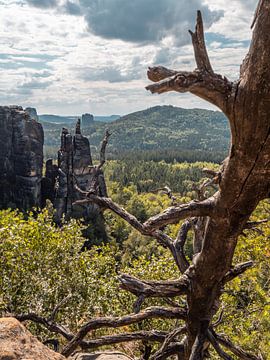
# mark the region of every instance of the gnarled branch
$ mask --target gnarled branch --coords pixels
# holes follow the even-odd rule
[[[80,345],[81,348],[85,350],[87,349],[91,349],[106,345],[111,345],[126,342],[131,342],[141,340],[155,342],[163,342],[169,334],[162,331],[152,330],[150,331],[140,331],[129,333],[125,333],[113,335],[103,336],[99,338],[93,339],[87,341],[83,341]]]
[[[231,356],[224,352],[224,351],[220,346],[216,338],[213,334],[211,330],[208,330],[207,336],[214,349],[215,349],[217,353],[221,358],[221,359],[228,360],[233,360],[233,358]]]
[[[175,329],[167,335],[162,345],[150,358],[150,360],[154,360],[161,357],[161,356],[165,354],[171,342],[178,336],[185,333],[186,331],[186,327],[183,327]]]
[[[214,73],[211,65],[210,62],[205,44],[204,35],[203,21],[202,18],[201,11],[197,11],[197,18],[195,32],[189,31],[191,35],[194,51],[195,59],[199,70],[204,71],[211,73]]]
[[[184,346],[182,343],[178,342],[170,344],[166,349],[165,349],[163,353],[160,354],[155,357],[155,360],[163,360],[173,355],[177,355],[179,359],[183,359],[182,358],[184,355]]]
[[[104,165],[106,160],[105,157],[106,148],[108,143],[109,138],[111,135],[111,134],[107,128],[105,134],[103,141],[102,142],[100,153],[100,162],[98,166],[98,169],[101,169],[103,165]]]
[[[45,318],[34,313],[30,313],[26,314],[19,314],[17,315],[11,314],[8,316],[12,316],[18,320],[22,322],[25,321],[31,321],[42,325],[50,331],[54,333],[62,335],[65,338],[70,341],[72,339],[74,335],[67,329],[63,326]]]
[[[227,102],[233,87],[233,84],[221,75],[215,74],[210,63],[205,43],[202,17],[200,11],[197,12],[197,22],[195,32],[189,31],[191,35],[197,65],[197,69],[192,72],[182,71],[178,71],[167,69],[161,66],[149,68],[147,75],[150,80],[159,83],[147,86],[146,89],[158,94],[170,91],[183,92],[190,92],[208,101],[217,106],[226,113],[227,111]]]
[[[85,199],[76,201],[74,204],[78,205],[93,202],[99,205],[103,209],[109,209],[118,215],[143,235],[153,237],[163,246],[170,250],[174,258],[179,269],[183,273],[186,269],[187,263],[183,267],[183,260],[181,254],[177,251],[178,242],[174,242],[169,236],[158,229],[159,228],[170,223],[173,223],[191,216],[205,216],[210,215],[214,207],[213,204],[214,202],[213,198],[208,199],[203,202],[198,202],[194,201],[187,204],[175,206],[168,209],[164,212],[156,216],[151,218],[143,224],[133,215],[127,212],[126,210],[115,203],[109,198],[97,196],[91,192],[83,191],[77,186],[75,186],[78,191],[85,196]]]
[[[224,278],[223,281],[224,284],[232,280],[243,273],[254,265],[253,261],[249,261],[247,262],[238,264],[227,273]]]
[[[130,292],[137,296],[152,297],[173,297],[183,295],[188,293],[189,282],[188,278],[184,275],[178,280],[156,281],[149,281],[137,279],[137,278],[126,274],[122,274],[119,278],[121,284],[121,288]]]
[[[166,225],[176,223],[181,220],[191,217],[200,217],[209,216],[213,215],[215,201],[214,197],[211,197],[201,202],[195,201],[190,202],[190,203],[168,208],[163,212],[148,219],[143,225],[146,230],[151,230],[155,229],[160,228]]]
[[[212,329],[212,334],[215,338],[221,345],[225,347],[238,357],[243,360],[262,360],[261,357],[259,357],[244,350],[238,346],[233,344],[229,339],[222,336],[222,335],[215,333]]]
[[[184,273],[187,269],[189,267],[189,263],[184,253],[184,245],[185,245],[188,233],[192,226],[190,218],[189,220],[188,218],[181,226],[178,232],[176,240],[174,242],[175,251],[175,255],[179,264],[181,272]]]
[[[91,320],[83,326],[80,329],[70,342],[66,345],[62,351],[62,355],[66,356],[70,356],[76,348],[78,346],[80,346],[82,341],[89,331],[101,328],[115,328],[129,325],[142,322],[143,320],[155,318],[174,318],[183,319],[185,316],[184,311],[180,309],[159,307],[150,307],[141,312],[137,314],[133,314],[127,315],[123,317],[102,317],[95,319]]]

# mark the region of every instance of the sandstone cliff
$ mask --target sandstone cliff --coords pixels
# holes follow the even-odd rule
[[[6,107],[0,107],[0,201],[0,208],[16,207],[23,210],[27,210],[36,206],[40,206],[41,196],[41,185],[43,158],[43,148],[44,138],[43,129],[40,123],[35,120],[30,118],[29,114],[20,107],[16,106]]]

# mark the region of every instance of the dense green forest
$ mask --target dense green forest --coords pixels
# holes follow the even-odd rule
[[[224,157],[229,145],[230,135],[226,117],[221,112],[198,109],[184,109],[171,106],[157,106],[152,108],[134,113],[124,116],[118,120],[107,123],[95,122],[90,126],[83,129],[83,134],[89,138],[93,155],[95,158],[99,150],[99,146],[107,127],[112,133],[108,149],[108,158],[115,159],[132,158],[135,156],[145,160],[151,159],[157,161],[164,160],[168,162],[195,161],[207,161],[220,162]],[[56,153],[59,146],[61,129],[64,125],[72,131],[70,124],[59,124],[43,122],[45,137],[45,156],[48,157],[56,158]]]
[[[133,312],[134,296],[124,291],[119,291],[117,276],[121,271],[146,279],[173,279],[179,275],[171,255],[151,238],[143,236],[126,224],[123,220],[109,212],[105,212],[105,217],[108,235],[108,242],[85,252],[80,251],[85,239],[80,235],[83,225],[73,220],[59,229],[54,226],[52,220],[53,208],[48,204],[47,208],[38,215],[29,213],[28,217],[15,211],[8,210],[0,212],[0,312],[5,313],[23,313],[31,311],[48,317],[56,305],[66,298],[65,302],[56,315],[56,321],[66,325],[71,331],[75,331],[90,318],[106,315],[122,315]],[[270,255],[269,239],[270,231],[267,224],[263,224],[258,231],[246,232],[241,236],[237,247],[235,263],[254,260],[255,266],[243,275],[237,278],[225,288],[222,299],[223,318],[218,328],[219,332],[225,331],[231,339],[248,350],[260,349],[262,355],[269,359],[270,325],[269,313],[270,307],[269,259]],[[142,162],[135,164],[131,162],[112,161],[106,164],[106,174],[110,196],[142,221],[170,206],[171,201],[164,193],[154,190],[167,184],[171,187],[179,203],[188,201],[197,197],[191,183],[200,181],[202,168],[206,166],[216,168],[215,164],[197,163],[172,164],[149,162]],[[122,331],[147,330],[169,330],[175,327],[175,320],[148,320],[139,325],[131,325],[121,330],[97,330],[87,336],[91,338]],[[270,210],[269,200],[260,204],[254,215],[254,220],[269,218]],[[140,343],[117,345],[118,348],[132,355],[140,353],[141,347]],[[52,336],[43,328],[29,323],[31,331],[44,340]],[[179,225],[169,225],[165,231],[174,238]],[[143,306],[163,304],[162,300],[148,299]],[[191,235],[186,243],[186,252],[191,258]],[[211,354],[212,358],[217,360],[216,354]]]

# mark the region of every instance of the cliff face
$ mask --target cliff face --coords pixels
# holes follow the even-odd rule
[[[9,107],[0,107],[0,200],[0,208],[16,207],[23,210],[27,210],[33,207],[41,205],[41,187],[43,156],[43,148],[44,138],[43,129],[40,123],[30,117],[28,113],[18,106],[13,106]]]

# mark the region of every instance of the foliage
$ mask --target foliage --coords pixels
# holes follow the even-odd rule
[[[119,194],[117,199],[114,200],[123,204],[121,197],[125,195],[126,190],[124,188],[132,185],[136,187],[130,190],[134,190],[136,189],[138,193],[143,193],[152,192],[167,185],[173,190],[171,191],[178,193],[182,196],[194,197],[193,186],[196,183],[203,181],[202,174],[203,176],[202,169],[206,167],[217,170],[218,166],[209,162],[181,163],[168,164],[163,161],[158,162],[150,161],[145,161],[135,162],[131,160],[122,161],[116,160],[118,161],[109,161],[106,165],[105,173],[108,180],[116,183],[109,187],[110,191],[115,194]]]
[[[167,253],[163,251],[163,258],[159,259],[153,256],[147,258],[142,256],[132,260],[126,265],[121,262],[121,254],[118,248],[112,245],[93,249],[85,252],[79,252],[84,240],[81,236],[80,225],[74,221],[64,225],[61,229],[52,225],[52,216],[45,210],[36,216],[30,213],[27,219],[21,214],[13,211],[0,211],[0,310],[3,314],[8,312],[17,314],[22,313],[34,312],[46,317],[50,315],[55,307],[66,297],[71,296],[57,314],[56,320],[68,326],[71,330],[76,331],[86,321],[90,318],[105,315],[122,315],[127,312],[133,312],[132,308],[135,298],[124,291],[120,292],[117,277],[118,270],[136,274],[142,273],[148,278],[172,277],[175,272],[174,264]],[[149,329],[157,324],[163,328],[168,327],[168,322],[157,321],[145,322],[144,327]],[[30,329],[43,338],[49,334],[37,326],[32,325]],[[135,324],[130,330],[138,329]],[[104,330],[94,335],[107,332]],[[166,272],[163,271],[166,263]]]
[[[0,212],[0,312],[22,313],[32,311],[44,316],[49,316],[54,308],[65,296],[71,296],[57,313],[56,320],[68,326],[74,332],[90,318],[105,315],[122,315],[132,311],[135,298],[126,292],[119,290],[117,276],[120,271],[146,279],[173,279],[179,274],[169,253],[150,238],[140,235],[123,221],[109,212],[105,215],[108,228],[109,244],[93,248],[89,251],[79,252],[84,241],[81,235],[81,224],[75,221],[64,224],[62,228],[56,228],[52,223],[52,215],[50,209],[45,209],[42,213],[25,215],[9,210]],[[270,236],[269,224],[261,226],[263,233],[249,232],[239,240],[234,260],[235,264],[252,259],[255,264],[253,268],[232,282],[225,290],[221,298],[224,311],[223,321],[216,331],[226,333],[236,343],[249,350],[260,350],[263,355],[268,355],[270,339],[270,322],[269,318],[270,304],[269,260],[270,254],[269,240]],[[110,190],[112,198],[120,203],[141,219],[151,216],[168,207],[171,201],[167,196],[159,193],[137,193],[135,184],[123,187],[119,183],[110,182]],[[141,329],[173,329],[174,322],[167,320],[151,320],[139,325],[130,326],[118,331],[129,331]],[[254,215],[253,221],[270,217],[270,204],[266,201],[259,206]],[[32,324],[30,329],[43,339],[49,336],[47,332]],[[172,237],[176,236],[178,225],[171,225],[166,230]],[[162,300],[146,300],[143,306],[162,304]],[[89,336],[96,336],[112,332],[110,330],[98,330]],[[178,166],[169,165],[170,171],[175,167],[177,171],[188,168],[188,164]],[[109,173],[114,171],[113,164],[108,164]],[[186,196],[194,195],[191,191],[184,190]],[[188,248],[192,239],[190,234],[187,244]],[[185,200],[179,195],[179,200]]]
[[[262,354],[267,355],[269,360],[270,329],[270,283],[269,279],[270,269],[270,245],[269,241],[270,237],[270,231],[269,224],[261,225],[259,231],[247,232],[245,236],[240,237],[236,250],[234,264],[252,260],[254,261],[254,267],[241,276],[232,281],[222,296],[224,310],[224,320],[221,329],[231,338],[234,343],[240,343],[245,348],[249,350],[260,350]],[[269,218],[270,212],[270,203],[266,201],[259,205],[254,214],[252,220],[256,221]]]

